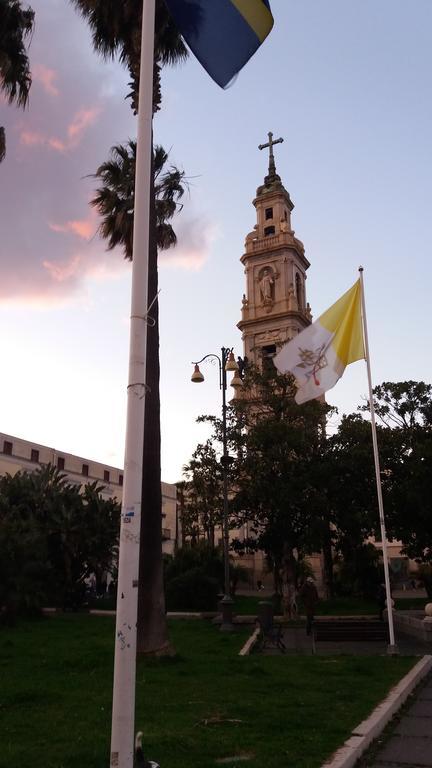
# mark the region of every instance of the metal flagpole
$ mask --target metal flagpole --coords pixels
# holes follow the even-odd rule
[[[149,219],[152,140],[152,113],[155,11],[155,0],[143,0],[138,124],[135,189],[129,366],[123,498],[121,515],[115,645],[110,767],[115,768],[132,768],[134,755],[137,606],[139,565],[139,547],[145,395],[148,285]]]
[[[359,267],[361,290],[362,316],[368,380],[372,436],[375,468],[379,515],[381,533],[384,571],[387,606],[387,611],[389,631],[389,640],[388,653],[393,654],[399,653],[395,641],[393,619],[393,610],[390,585],[389,568],[387,548],[387,541],[382,493],[380,469],[374,404],[373,397],[369,347],[365,303],[363,275],[363,267]]]

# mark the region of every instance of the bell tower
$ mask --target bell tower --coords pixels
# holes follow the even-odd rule
[[[306,272],[310,264],[306,258],[302,242],[296,238],[291,225],[291,215],[294,205],[276,170],[273,147],[283,142],[283,138],[275,139],[270,131],[267,143],[258,146],[260,150],[269,149],[269,168],[263,184],[258,187],[253,203],[258,218],[253,231],[246,235],[244,255],[240,258],[245,268],[246,282],[246,292],[243,296],[242,307],[242,316],[238,326],[242,333],[245,359],[260,368],[274,356],[281,346],[311,323],[312,317],[306,298]]]

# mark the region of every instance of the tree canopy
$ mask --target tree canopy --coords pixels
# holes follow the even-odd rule
[[[262,372],[249,368],[244,381],[243,393],[229,407],[228,432],[233,461],[230,467],[230,526],[232,530],[244,528],[250,536],[233,538],[230,545],[238,552],[259,548],[265,552],[282,589],[283,582],[295,580],[299,562],[309,553],[321,550],[324,554],[327,585],[331,593],[333,586],[333,565],[338,563],[339,583],[371,595],[380,577],[377,551],[367,541],[374,536],[380,541],[380,531],[370,422],[360,413],[343,415],[335,432],[326,435],[326,418],[331,408],[316,400],[299,406],[294,402],[295,384],[291,376],[280,376],[272,369]],[[432,562],[432,432],[431,423],[432,387],[424,382],[385,382],[374,389],[374,402],[381,421],[378,432],[382,484],[388,538],[403,541],[402,553],[421,562]],[[214,433],[206,447],[200,446],[187,469],[205,485],[207,478],[217,478],[217,453],[221,438],[221,421],[213,417],[199,417],[212,425]],[[209,507],[215,495],[209,482],[199,493]],[[360,411],[368,411],[368,405],[362,405]],[[213,467],[207,466],[211,455]]]
[[[96,483],[87,484],[82,491],[55,467],[48,465],[33,472],[20,471],[14,475],[6,474],[0,478],[0,607],[8,614],[19,612],[35,612],[45,605],[53,605],[68,609],[77,607],[84,601],[85,581],[93,573],[98,577],[104,572],[111,572],[116,568],[118,549],[118,534],[120,507],[115,499],[104,499],[102,495],[103,486]]]

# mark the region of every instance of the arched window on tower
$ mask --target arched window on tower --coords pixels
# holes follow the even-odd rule
[[[303,309],[304,307],[304,302],[303,287],[301,278],[299,273],[296,273],[295,284],[296,282],[296,295],[299,309]]]
[[[274,364],[273,359],[276,353],[276,345],[269,345],[262,347],[262,367],[263,371],[270,371],[275,368]]]

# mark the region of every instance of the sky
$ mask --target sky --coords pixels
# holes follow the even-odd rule
[[[242,354],[241,334],[237,328],[245,282],[241,259],[245,237],[256,222],[252,200],[267,171],[268,155],[257,149],[271,131],[285,142],[275,148],[277,170],[294,203],[292,224],[310,259],[306,295],[316,318],[357,280],[359,264],[363,265],[373,381],[432,380],[430,309],[432,277],[431,190],[432,83],[431,0],[272,0],[275,28],[229,89],[222,91],[194,59],[162,73],[163,105],[155,120],[155,140],[170,151],[170,160],[186,172],[188,190],[181,213],[174,219],[178,247],[160,255],[162,478],[169,483],[181,479],[182,469],[198,442],[207,438],[207,427],[195,423],[200,413],[220,414],[221,404],[217,367],[208,364],[202,368],[206,381],[198,387],[191,383],[191,361],[233,345],[236,354]],[[0,96],[0,122],[7,130],[7,158],[0,166],[0,431],[118,467],[124,461],[131,271],[120,250],[108,252],[98,233],[98,218],[89,203],[97,183],[91,174],[107,159],[112,146],[136,137],[136,120],[126,99],[128,75],[117,61],[104,61],[93,52],[89,30],[67,0],[30,0],[37,17],[29,52],[34,81],[27,111],[8,106]],[[365,363],[353,363],[326,399],[339,410],[329,427],[333,430],[342,414],[353,412],[368,394]]]

